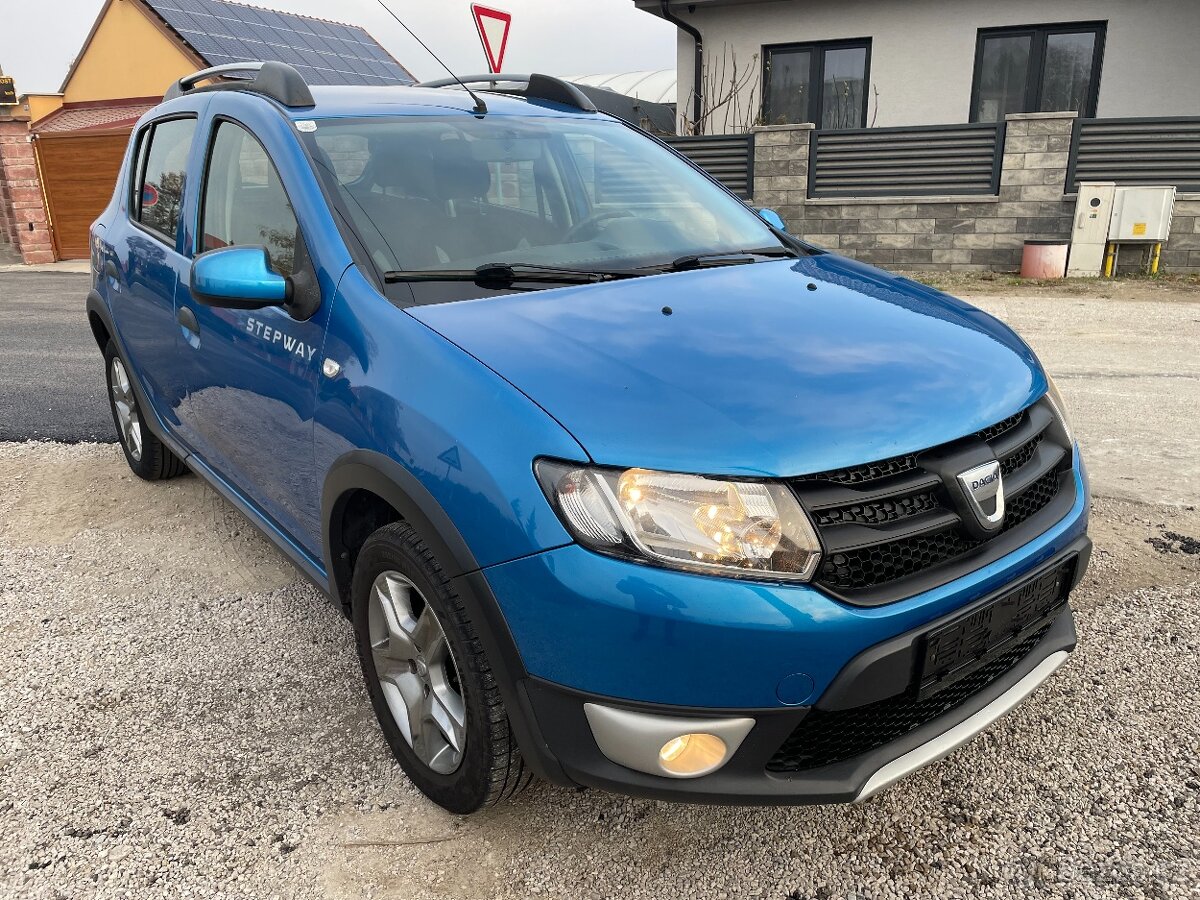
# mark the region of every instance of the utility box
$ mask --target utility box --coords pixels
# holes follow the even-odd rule
[[[1176,190],[1174,186],[1120,187],[1116,191],[1108,235],[1108,241],[1122,243],[1140,242],[1159,243],[1168,240]]]
[[[1071,239],[1071,245],[1067,271],[1069,277],[1099,277],[1104,262],[1117,187],[1114,182],[1081,182],[1079,186]]]

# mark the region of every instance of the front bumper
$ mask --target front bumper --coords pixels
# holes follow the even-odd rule
[[[654,798],[730,804],[790,804],[854,802],[957,747],[1017,703],[1057,667],[1076,644],[1072,614],[1064,604],[1050,624],[1021,641],[1020,654],[969,687],[950,687],[958,695],[925,717],[844,752],[789,768],[778,759],[822,717],[825,736],[839,739],[839,712],[872,714],[872,704],[918,695],[913,680],[927,635],[1014,587],[1074,559],[1067,591],[1081,578],[1090,555],[1085,476],[1077,465],[1075,499],[1068,514],[1018,550],[924,594],[873,608],[850,607],[810,587],[743,582],[648,567],[595,554],[572,545],[463,576],[461,586],[485,594],[502,616],[505,669],[502,690],[524,756],[542,778],[564,785],[583,785]],[[661,717],[753,720],[753,725],[721,768],[695,778],[666,777],[618,764],[602,752],[584,709],[587,704]],[[630,758],[646,759],[648,747],[640,747]]]
[[[780,805],[861,802],[909,773],[949,754],[1017,705],[1064,662],[1077,643],[1071,609],[1064,605],[1019,659],[991,681],[949,709],[901,735],[848,758],[796,772],[771,771],[781,748],[814,711],[855,711],[910,695],[916,685],[895,682],[896,671],[912,672],[915,655],[924,635],[962,614],[961,610],[857,653],[814,705],[804,707],[726,708],[668,706],[599,696],[530,677],[517,685],[523,707],[533,724],[533,735],[521,747],[539,772],[562,784],[588,786],[636,796],[703,803]],[[600,747],[584,707],[592,704],[656,716],[689,719],[750,719],[754,723],[726,763],[716,771],[696,778],[671,778],[635,770],[614,762]],[[1024,578],[1030,579],[1072,562],[1070,588],[1074,587],[1086,567],[1092,544],[1082,535]],[[977,601],[984,607],[1001,589]]]

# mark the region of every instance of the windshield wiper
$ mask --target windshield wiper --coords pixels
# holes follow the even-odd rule
[[[671,272],[701,268],[751,264],[757,262],[763,257],[772,258],[797,257],[799,253],[791,248],[782,246],[704,254],[692,254],[679,257],[668,264],[652,267],[660,271]]]
[[[611,281],[616,279],[643,276],[647,272],[624,270],[582,270],[533,264],[513,263],[488,263],[472,269],[390,271],[383,274],[386,283],[436,281],[472,281],[483,286],[508,286],[515,283],[584,284]]]

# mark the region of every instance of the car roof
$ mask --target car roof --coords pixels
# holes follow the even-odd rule
[[[474,102],[466,92],[458,88],[437,88],[398,86],[311,86],[315,107],[287,108],[286,113],[293,121],[338,117],[394,116],[402,115],[443,115],[456,112],[474,114]],[[481,93],[491,116],[610,118],[602,113],[586,112],[555,102],[491,92]]]

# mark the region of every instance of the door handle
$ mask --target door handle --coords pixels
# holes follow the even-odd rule
[[[181,326],[194,334],[198,334],[198,321],[193,311],[187,307],[180,307],[177,313],[177,321]]]

